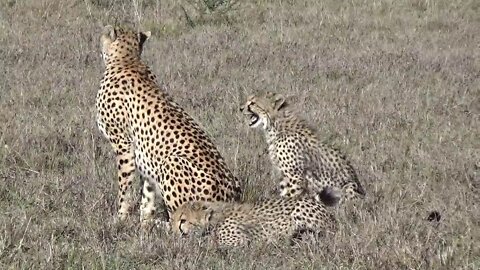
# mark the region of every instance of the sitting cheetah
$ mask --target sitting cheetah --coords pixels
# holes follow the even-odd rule
[[[154,198],[160,194],[169,215],[180,205],[188,201],[227,201],[238,198],[240,193],[239,183],[229,170],[220,154],[208,136],[193,119],[162,90],[157,86],[155,77],[141,59],[141,55],[144,43],[150,36],[150,32],[139,32],[107,26],[101,38],[102,54],[106,68],[96,100],[97,122],[99,129],[110,142],[116,154],[119,187],[118,198],[118,217],[123,220],[131,210],[131,192],[135,169],[137,169],[145,180],[143,186],[140,221],[142,225],[151,225],[155,211]]]
[[[288,109],[287,103],[282,95],[268,92],[264,94],[249,97],[245,104],[241,107],[241,111],[250,118],[249,126],[253,128],[260,127],[264,130],[268,147],[268,152],[276,173],[280,173],[282,177],[279,186],[280,195],[286,197],[294,197],[304,193],[310,193],[317,194],[326,187],[331,187],[343,192],[342,201],[349,200],[355,197],[363,198],[365,193],[351,165],[339,152],[320,143],[312,129],[307,126],[305,122]]]
[[[283,198],[269,199],[253,204],[229,202],[188,202],[177,209],[173,214],[171,224],[173,232],[177,235],[187,235],[193,233],[204,233],[213,232],[214,237],[219,246],[223,247],[242,246],[254,240],[261,240],[273,242],[282,238],[293,238],[306,231],[317,233],[335,232],[336,221],[332,212],[326,209],[324,203],[318,203],[313,197],[299,196],[295,198]],[[333,196],[330,201],[335,203]]]

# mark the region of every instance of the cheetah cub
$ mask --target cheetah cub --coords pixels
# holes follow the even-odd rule
[[[240,110],[250,118],[249,127],[254,128],[259,128],[263,129],[268,147],[268,152],[274,168],[274,174],[279,175],[281,179],[278,187],[281,197],[295,197],[303,193],[313,194],[319,200],[318,194],[326,187],[330,187],[337,192],[341,193],[341,202],[364,197],[365,192],[358,180],[356,173],[348,161],[337,151],[321,143],[312,129],[289,109],[290,106],[282,95],[270,92],[263,94],[250,96]]]
[[[332,212],[326,209],[327,204],[319,203],[312,197],[300,196],[295,198],[282,198],[268,199],[254,204],[231,202],[188,202],[177,209],[172,216],[171,225],[173,232],[177,235],[188,235],[194,233],[199,233],[203,234],[212,233],[217,244],[221,247],[231,247],[242,246],[254,241],[262,241],[273,242],[283,239],[293,239],[305,232],[322,233],[335,233],[336,221]],[[334,202],[335,197],[329,201]]]

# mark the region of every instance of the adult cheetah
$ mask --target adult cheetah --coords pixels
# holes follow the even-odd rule
[[[308,196],[298,196],[294,198],[273,198],[252,204],[232,202],[188,202],[177,209],[172,215],[171,228],[176,235],[186,235],[194,233],[206,234],[212,232],[215,240],[220,247],[228,247],[241,246],[256,240],[261,240],[269,242],[273,242],[283,239],[292,239],[305,232],[323,233],[328,232],[335,233],[336,221],[332,211],[326,208],[326,204],[321,203]],[[335,202],[333,196],[330,201]]]
[[[330,187],[342,192],[341,201],[349,200],[355,197],[363,198],[365,193],[357,177],[356,173],[348,161],[337,151],[321,143],[312,129],[308,127],[306,123],[291,111],[285,99],[282,95],[270,92],[262,94],[249,96],[245,104],[241,106],[240,110],[250,118],[249,127],[254,128],[262,128],[266,137],[269,155],[274,167],[274,173],[282,175],[279,185],[280,196],[294,197],[304,193],[313,193],[318,200],[317,194],[326,187]]]
[[[101,37],[102,54],[106,68],[96,100],[97,122],[99,129],[110,142],[116,154],[119,187],[118,196],[118,215],[123,221],[132,209],[131,192],[136,168],[145,180],[143,186],[140,218],[142,226],[151,225],[156,209],[154,202],[156,195],[160,195],[169,215],[179,206],[188,201],[227,201],[238,198],[240,193],[239,183],[229,170],[219,152],[200,126],[156,84],[156,79],[147,65],[142,62],[141,55],[145,41],[151,36],[150,32],[138,32],[118,27],[106,26]]]

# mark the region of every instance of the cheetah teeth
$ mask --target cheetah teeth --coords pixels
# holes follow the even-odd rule
[[[257,123],[259,119],[260,118],[256,115],[252,115],[250,120],[250,124],[249,125],[251,126]]]

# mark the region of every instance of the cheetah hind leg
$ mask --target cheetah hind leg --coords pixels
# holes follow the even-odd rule
[[[305,179],[301,178],[300,176],[294,175],[285,174],[282,180],[277,187],[278,191],[278,193],[282,197],[293,198],[301,196],[303,194],[308,192]]]
[[[337,229],[337,222],[333,212],[329,211],[323,206],[319,204],[311,206],[300,204],[296,208],[292,216],[292,220],[295,225],[290,235],[292,240],[301,239],[304,234],[309,234],[319,236],[324,236],[328,233],[334,233]]]
[[[358,184],[352,182],[347,184],[342,187],[343,195],[340,201],[340,204],[347,203],[345,202],[355,201],[359,199],[363,199],[365,197],[365,193],[361,187],[359,189]]]
[[[223,248],[228,247],[236,247],[243,246],[249,244],[251,239],[248,232],[248,228],[246,229],[241,226],[235,222],[231,221],[232,220],[227,219],[224,223],[220,225],[216,231],[214,236],[215,240],[219,247]]]

